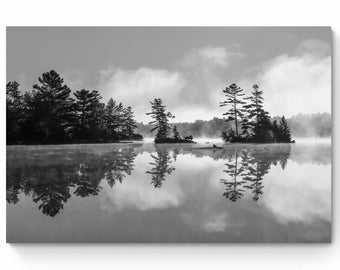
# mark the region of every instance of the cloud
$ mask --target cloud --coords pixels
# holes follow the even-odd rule
[[[297,54],[301,54],[303,55],[307,53],[307,54],[311,54],[315,56],[319,56],[320,57],[325,56],[330,54],[330,45],[324,41],[312,39],[308,39],[304,41],[297,47],[296,53],[297,51]]]
[[[227,82],[228,74],[232,77],[249,93],[253,84],[257,83],[264,92],[265,108],[273,115],[284,115],[288,117],[300,113],[331,112],[331,63],[330,48],[327,43],[317,40],[308,39],[298,45],[293,52],[279,55],[269,61],[251,66],[235,75],[234,65],[242,58],[246,61],[247,57],[236,48],[217,46],[210,46],[192,49],[168,69],[160,69],[148,67],[142,67],[135,69],[127,69],[116,67],[110,67],[101,71],[100,82],[98,86],[105,100],[111,97],[134,109],[137,121],[149,122],[149,118],[144,114],[150,110],[150,101],[157,97],[162,98],[167,107],[176,117],[174,121],[181,122],[199,119],[210,119],[216,116],[221,117],[223,112],[218,106],[223,97],[222,91]]]
[[[253,83],[258,83],[264,92],[265,104],[266,109],[273,115],[282,115],[291,116],[295,114],[302,113],[331,112],[331,57],[329,54],[329,45],[325,43],[314,40],[307,40],[299,45],[296,51],[293,55],[283,54],[264,64],[258,73],[252,78],[247,78],[243,84],[249,89]]]
[[[212,118],[216,113],[221,95],[217,90],[222,88],[221,72],[227,69],[231,62],[243,56],[243,54],[232,51],[224,47],[215,47],[207,46],[207,47],[191,50],[178,61],[174,64],[172,69],[157,69],[148,67],[144,67],[129,70],[122,68],[111,67],[101,71],[101,77],[98,87],[106,101],[109,97],[113,97],[118,101],[130,106],[134,108],[137,120],[145,122],[149,120],[145,113],[150,110],[150,106],[149,102],[155,98],[162,98],[168,109],[176,115],[176,121],[193,121],[198,118]]]
[[[144,114],[150,110],[150,106],[149,102],[155,98],[162,98],[166,104],[174,101],[179,94],[184,85],[184,82],[182,76],[179,72],[162,69],[155,69],[144,67],[133,70],[127,70],[120,68],[114,68],[110,67],[109,69],[101,71],[101,77],[98,89],[101,89],[103,96],[106,100],[111,97],[120,102],[122,102],[127,106],[132,106],[135,111],[137,119],[142,120],[146,118]]]
[[[197,49],[193,49],[186,55],[185,55],[180,64],[185,67],[195,67],[202,64],[205,65],[227,67],[230,63],[230,62],[237,58],[243,57],[244,54],[240,52],[235,52],[225,47],[216,47],[209,46]]]

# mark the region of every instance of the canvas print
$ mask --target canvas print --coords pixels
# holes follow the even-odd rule
[[[332,239],[331,108],[332,82],[331,78],[332,34],[330,27],[7,27],[6,132],[7,136],[6,171],[6,204],[7,242],[14,243],[94,243],[329,243]]]

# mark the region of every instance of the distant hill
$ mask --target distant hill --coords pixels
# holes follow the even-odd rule
[[[293,138],[306,137],[330,137],[332,128],[331,115],[330,113],[318,113],[314,114],[301,114],[295,115],[287,119]],[[214,118],[210,120],[197,120],[194,122],[186,122],[174,123],[181,135],[187,135],[191,134],[194,138],[201,137],[215,138],[220,137],[222,132],[234,127],[233,123],[227,123],[221,118]],[[151,137],[155,135],[150,132],[152,125],[149,124],[137,123],[137,128],[136,132],[143,135],[145,137]],[[278,119],[281,117],[274,117],[274,119]]]

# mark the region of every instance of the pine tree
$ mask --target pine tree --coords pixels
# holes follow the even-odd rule
[[[280,128],[279,127],[277,123],[277,120],[274,120],[272,124],[272,129],[275,142],[280,142],[281,138]]]
[[[31,93],[25,95],[25,99],[27,107],[27,112],[31,114],[27,117],[33,117],[34,129],[43,136],[42,140],[49,141],[59,141],[67,139],[71,132],[74,121],[74,101],[70,96],[71,91],[69,87],[63,83],[65,82],[56,71],[52,70],[49,72],[43,73],[41,78],[39,76],[39,84],[35,84]]]
[[[242,124],[241,122],[242,133],[241,135],[245,137],[246,138],[252,137],[251,136],[251,131],[250,133],[251,126],[251,122],[249,122],[248,118],[244,117],[242,117]]]
[[[130,138],[132,137],[136,128],[137,127],[136,122],[134,119],[134,114],[131,107],[130,106],[125,109],[124,110],[124,133]]]
[[[235,129],[236,137],[239,137],[238,128],[238,122],[240,118],[241,120],[243,116],[242,109],[238,106],[245,104],[245,103],[242,98],[244,96],[243,89],[233,83],[230,86],[223,90],[223,94],[225,92],[226,100],[222,102],[220,102],[220,107],[227,106],[231,108],[228,111],[222,115],[225,115],[229,117],[225,120],[228,122],[229,121],[234,121],[235,123]]]
[[[259,125],[261,119],[260,118],[263,113],[266,115],[269,114],[263,110],[263,91],[260,91],[258,85],[254,83],[253,87],[253,91],[251,92],[251,96],[245,98],[245,99],[250,101],[250,103],[245,105],[244,104],[244,109],[247,114],[247,118],[252,122],[253,129],[254,128]]]
[[[180,138],[179,132],[178,131],[176,125],[175,125],[173,129],[173,135],[174,139],[179,140]]]
[[[113,139],[117,139],[119,137],[119,133],[121,132],[123,124],[124,124],[123,116],[124,110],[122,103],[116,104],[116,102],[111,98],[110,98],[105,108],[105,117],[104,115],[105,121],[105,127],[107,131],[108,136]]]
[[[24,108],[23,97],[19,89],[19,83],[14,81],[6,84],[6,117],[7,139],[8,142],[14,142],[21,138],[20,130],[22,123],[24,119]]]
[[[166,112],[165,105],[163,105],[162,100],[159,98],[155,98],[153,102],[150,102],[152,108],[151,112],[145,114],[147,115],[151,115],[151,116],[154,120],[148,123],[154,125],[154,126],[151,130],[151,132],[157,129],[156,140],[160,139],[164,139],[168,137],[170,126],[169,122],[171,118],[175,118],[174,117],[170,112]]]
[[[267,114],[264,110],[262,111],[261,111],[258,117],[259,121],[255,126],[253,130],[253,140],[256,142],[273,142],[274,140],[274,135],[273,135],[271,119],[268,113]]]
[[[264,110],[263,105],[263,91],[260,91],[258,85],[254,83],[253,87],[253,91],[251,92],[251,96],[244,98],[250,101],[250,103],[244,105],[243,110],[249,123],[248,127],[252,127],[253,134],[252,136],[254,141],[261,142],[272,142],[274,139],[272,128],[271,119],[268,112]]]
[[[279,128],[281,136],[281,142],[290,142],[291,140],[291,136],[289,127],[287,122],[284,116],[282,116],[280,122]]]
[[[102,110],[103,108],[100,102],[101,97],[98,91],[94,90],[90,91],[90,90],[83,89],[75,92],[76,101],[75,106],[77,118],[78,120],[76,126],[76,133],[78,138],[84,139],[93,138],[97,137],[100,129],[100,125]]]

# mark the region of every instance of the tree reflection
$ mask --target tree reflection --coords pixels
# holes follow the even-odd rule
[[[77,173],[75,175],[74,182],[76,186],[74,193],[78,196],[83,197],[98,195],[101,188],[99,185],[101,178],[94,175],[97,172],[93,172],[91,167],[87,164],[86,163],[83,163],[79,164],[79,169]]]
[[[291,149],[291,145],[284,145],[272,151],[271,149],[265,147],[262,149],[256,149],[249,148],[240,150],[236,149],[233,155],[229,156],[229,161],[226,165],[227,169],[222,171],[228,174],[231,180],[221,179],[221,183],[227,186],[223,196],[224,196],[234,202],[243,197],[245,190],[249,190],[253,195],[253,200],[257,202],[263,193],[264,183],[263,185],[264,176],[270,172],[271,165],[275,165],[280,164],[281,168],[284,170],[290,155]]]
[[[43,214],[53,217],[63,208],[63,204],[67,202],[67,201],[71,196],[70,191],[70,187],[74,185],[68,181],[67,177],[64,172],[64,168],[60,166],[57,166],[53,168],[46,168],[40,172],[33,188],[33,201],[39,204],[39,209],[41,209]]]
[[[244,167],[240,164],[239,159],[238,150],[235,150],[235,156],[234,161],[230,160],[229,162],[225,164],[227,167],[227,169],[222,171],[226,173],[230,176],[230,180],[222,179],[221,178],[221,182],[226,186],[226,190],[222,195],[234,202],[238,200],[239,198],[243,197],[243,194],[245,190],[242,188],[245,181],[240,180],[238,182],[237,177],[243,173]]]
[[[124,151],[120,151],[114,156],[110,157],[107,159],[105,159],[103,169],[105,172],[105,178],[110,187],[112,188],[117,182],[122,183],[123,179],[127,176],[125,175],[130,175],[133,170],[134,165],[134,161],[137,155],[136,153],[135,153],[133,148],[127,148],[129,149],[124,149]]]
[[[156,150],[157,156],[153,155],[151,155],[154,161],[149,163],[149,164],[153,166],[150,171],[146,171],[146,173],[151,174],[152,179],[151,183],[155,188],[159,188],[161,187],[163,182],[166,178],[166,174],[170,175],[175,168],[170,166],[170,163],[172,163],[172,159],[170,155],[170,152],[166,149],[156,148]]]
[[[6,200],[8,203],[15,204],[20,201],[18,197],[21,192],[22,188],[21,178],[20,173],[18,170],[13,171],[15,172],[9,172],[7,169],[6,177],[7,181],[6,182]],[[13,179],[13,181],[9,182],[8,179]]]
[[[7,167],[6,197],[7,203],[14,204],[19,201],[19,194],[31,195],[34,202],[38,204],[38,208],[46,215],[53,217],[57,215],[71,196],[71,189],[74,189],[73,194],[80,197],[97,196],[102,188],[100,183],[104,178],[111,187],[118,181],[121,183],[124,177],[132,172],[136,155],[134,146],[119,149],[115,148],[110,151],[98,154],[90,152],[76,152],[67,153],[66,157],[60,155],[53,156],[48,158],[40,153],[36,159],[33,154],[33,158],[18,164],[13,162],[10,171]]]

